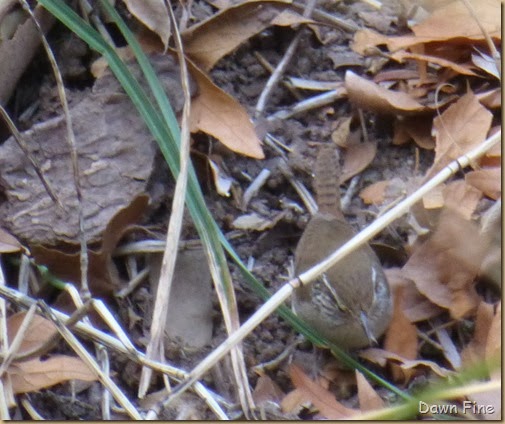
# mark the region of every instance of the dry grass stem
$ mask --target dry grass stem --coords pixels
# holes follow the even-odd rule
[[[184,96],[184,103],[181,127],[181,139],[179,163],[180,169],[176,184],[169,223],[167,233],[166,242],[155,300],[150,332],[150,338],[146,352],[147,358],[164,362],[164,339],[169,300],[176,260],[184,210],[188,173],[189,149],[190,140],[189,125],[189,118],[191,99],[189,88],[189,78],[188,73],[183,55],[179,32],[170,7],[174,40],[175,38],[181,71],[181,80]],[[138,392],[139,399],[144,397],[149,387],[152,375],[152,369],[143,367],[141,375]]]
[[[252,182],[244,192],[242,200],[242,210],[246,210],[249,203],[252,198],[258,193],[261,188],[266,182],[271,174],[271,171],[267,169],[263,169],[258,175]]]
[[[278,83],[290,62],[294,54],[303,35],[304,31],[300,30],[294,37],[281,60],[274,71],[270,76],[262,92],[259,97],[256,107],[255,117],[258,118],[262,115],[264,111],[269,98],[274,88]],[[303,16],[309,18],[314,10],[316,0],[309,0],[305,6],[303,12]]]
[[[104,373],[93,357],[90,355],[84,347],[68,328],[55,315],[47,305],[43,304],[41,306],[43,311],[46,315],[56,326],[58,331],[63,338],[75,352],[96,374],[101,382],[110,392],[116,400],[127,412],[130,417],[137,420],[143,419],[141,415],[123,392],[119,388],[110,377],[110,376]]]
[[[309,111],[330,104],[339,99],[343,98],[347,93],[343,85],[342,88],[329,91],[303,100],[297,103],[288,110],[281,110],[267,117],[268,120],[287,119],[300,113]]]
[[[58,93],[63,110],[66,124],[67,134],[67,140],[70,150],[73,174],[73,178],[78,204],[77,206],[79,218],[80,265],[81,277],[81,285],[80,289],[83,297],[87,299],[91,297],[88,282],[88,268],[89,262],[84,224],[83,202],[80,178],[80,174],[75,137],[72,125],[72,118],[70,113],[62,76],[57,64],[56,59],[42,29],[39,24],[26,0],[21,0],[21,4],[23,8],[30,16],[40,36],[45,51],[50,63],[57,85]]]

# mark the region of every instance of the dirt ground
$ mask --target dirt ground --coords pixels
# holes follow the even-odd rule
[[[194,135],[192,155],[208,207],[225,234],[232,236],[232,244],[244,261],[254,257],[253,273],[272,293],[287,280],[295,248],[309,215],[300,198],[278,168],[279,158],[275,150],[264,144],[265,160],[255,160],[233,153],[206,135]],[[392,144],[392,119],[365,113],[364,118],[369,140],[377,143],[377,153],[372,163],[362,172],[353,184],[351,201],[345,215],[357,230],[372,222],[379,211],[377,207],[364,204],[357,194],[363,188],[376,181],[398,178],[405,180],[417,175],[422,176],[433,160],[433,151],[417,148],[412,144],[397,146]],[[289,148],[289,163],[295,175],[311,192],[313,166],[319,144],[330,142],[339,118],[353,117],[352,129],[358,131],[360,124],[358,112],[346,99],[282,120],[261,123],[261,131],[270,133]],[[278,62],[295,33],[291,28],[272,27],[246,42],[237,50],[220,61],[210,74],[215,84],[240,101],[253,116],[256,102],[268,78],[268,73],[257,61],[254,52],[260,52],[272,65]],[[360,73],[359,57],[348,48],[353,33],[325,27],[325,35],[333,41],[321,45],[311,30],[305,30],[296,56],[285,73],[290,76],[325,81],[343,81],[346,66],[335,68],[333,58],[337,60],[345,55],[354,58],[357,64],[351,68]],[[35,60],[20,83],[8,107],[22,130],[59,113],[59,105],[47,62],[41,53]],[[244,192],[250,182],[246,175],[255,177],[265,168],[272,172],[268,180],[246,209],[271,218],[284,211],[284,217],[272,228],[260,231],[236,231],[232,225],[233,220],[246,213],[237,206],[237,195],[226,198],[216,193],[210,172],[201,156],[209,152],[220,157],[237,193]],[[48,419],[100,419],[100,385],[93,383],[79,391],[73,398],[71,384],[59,385],[28,396],[41,415]],[[252,368],[277,358],[298,337],[286,322],[274,314],[263,322],[244,342],[244,350],[251,388],[256,386],[258,375]],[[72,37],[64,27],[57,23],[50,34],[50,40],[60,60],[71,104],[89,95],[94,80],[90,73],[90,65],[98,57],[78,41],[72,54],[67,54],[68,45],[63,41]],[[165,237],[174,185],[168,169],[159,154],[155,154],[149,185],[134,190],[147,191],[154,200],[140,224],[149,231],[149,237],[161,240]],[[143,318],[151,312],[152,294],[148,282],[120,302],[111,295],[106,301],[137,347],[145,349],[150,318],[132,320],[132,313]],[[401,218],[373,242],[384,267],[403,265],[406,256],[402,249],[408,238],[408,226]],[[213,293],[213,335],[211,344],[195,351],[187,351],[174,344],[172,349],[167,349],[167,358],[176,366],[189,370],[226,337],[217,299]],[[112,375],[131,397],[135,400],[140,368],[120,355],[111,354]],[[260,307],[261,301],[243,281],[238,269],[231,263],[241,322],[245,321]],[[205,377],[204,382],[224,397],[236,402],[231,386],[233,380],[230,365],[224,360],[212,374]],[[357,13],[367,8],[359,2],[323,2],[327,10],[358,25],[365,24]],[[292,104],[296,99],[283,87],[277,86],[265,110],[267,115]],[[294,388],[287,373],[288,358],[268,371],[268,375],[285,393]],[[314,352],[309,343],[301,343],[289,357],[300,364],[313,362]],[[188,394],[187,400],[197,418],[212,418],[200,401]],[[352,389],[338,397],[346,406],[355,407],[358,401]],[[29,105],[36,102],[40,105],[28,122],[18,119]],[[182,237],[188,241],[196,238],[196,232],[187,218]],[[211,10],[204,2],[195,1],[195,16],[203,16]],[[387,6],[383,12],[393,22],[398,11]],[[117,260],[121,281],[125,284],[124,263],[122,258]],[[140,240],[148,233],[139,231],[122,240]],[[165,418],[181,417],[177,411],[165,411]],[[411,384],[423,386],[425,377],[421,376]],[[390,32],[401,31],[392,23],[386,28]],[[162,381],[158,379],[152,390],[163,388]],[[344,196],[349,186],[348,181],[341,188]],[[54,294],[46,295],[46,301],[54,300]],[[278,418],[293,418],[289,416],[272,415]]]

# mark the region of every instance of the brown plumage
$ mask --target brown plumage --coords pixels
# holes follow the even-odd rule
[[[369,245],[365,245],[344,258],[313,283],[296,289],[293,298],[293,306],[296,313],[332,342],[345,349],[356,349],[370,345],[385,332],[390,320],[392,307],[389,287],[381,265],[376,255]],[[316,173],[315,186],[319,210],[309,221],[295,251],[295,271],[298,275],[323,260],[355,235],[355,231],[345,220],[340,207],[340,194],[338,178],[340,171],[337,153],[334,147],[326,146],[320,150],[316,163]]]

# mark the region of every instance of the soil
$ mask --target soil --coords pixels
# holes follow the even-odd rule
[[[194,137],[193,156],[208,207],[225,233],[237,235],[231,225],[232,220],[245,213],[237,207],[239,196],[226,198],[216,194],[210,174],[201,161],[201,154],[210,152],[221,157],[237,193],[243,193],[250,182],[245,174],[254,177],[267,167],[272,173],[266,184],[252,200],[247,211],[270,217],[284,210],[286,215],[272,228],[264,231],[242,231],[231,242],[243,260],[254,259],[253,273],[273,293],[288,277],[294,250],[309,215],[298,195],[277,167],[277,153],[264,144],[265,160],[254,160],[230,152],[216,141],[200,134]],[[414,145],[392,146],[392,122],[386,118],[365,114],[364,120],[369,139],[377,143],[377,156],[361,174],[346,217],[358,229],[371,222],[379,211],[375,207],[364,205],[356,193],[373,182],[398,177],[404,180],[423,173],[432,161],[433,152],[417,149]],[[269,75],[252,54],[259,51],[271,64],[277,64],[294,34],[292,29],[275,27],[264,31],[221,60],[210,74],[217,85],[240,101],[252,115],[258,98]],[[288,160],[296,177],[311,190],[313,164],[319,143],[329,143],[339,117],[354,117],[355,127],[359,126],[357,111],[344,99],[330,105],[283,120],[265,123],[264,128],[289,148]],[[298,52],[285,73],[290,76],[325,81],[342,81],[347,67],[334,67],[343,54],[358,60],[348,46],[353,34],[326,27],[324,36],[332,42],[321,44],[312,31],[305,31]],[[258,377],[252,368],[277,358],[297,336],[288,324],[274,314],[263,322],[244,342],[244,351],[251,387],[255,387]],[[28,396],[45,419],[100,419],[99,410],[92,394],[97,390],[93,386],[78,393],[73,401],[69,385],[64,385]],[[156,201],[141,223],[160,239],[164,239],[174,185],[166,166],[159,156],[156,160],[154,179],[148,189]],[[43,63],[47,72],[40,86],[31,77],[33,69],[28,70],[18,89],[17,98],[10,103],[10,110],[22,112],[35,98],[23,99],[24,93],[39,92],[40,109],[30,122],[22,123],[25,128],[50,117],[59,108],[56,98],[46,93],[54,93],[54,84],[44,60],[37,57],[34,67]],[[146,282],[123,302],[110,301],[109,306],[115,312],[137,346],[144,348],[148,321],[141,320],[130,327],[129,309],[141,317],[149,310],[153,298]],[[96,56],[74,39],[78,46],[76,53],[62,63],[68,93],[87,91],[93,82],[88,66]],[[211,345],[196,352],[186,352],[176,345],[166,353],[174,365],[189,370],[226,337],[218,303],[214,300],[214,335]],[[375,241],[390,247],[393,255],[378,251],[385,265],[401,265],[401,252],[408,235],[401,221]],[[135,399],[140,368],[119,355],[111,354],[114,379]],[[237,268],[230,264],[235,285],[240,317],[242,323],[260,307],[261,301],[244,282]],[[359,25],[364,24],[357,13],[363,5],[344,2],[326,2],[332,12]],[[293,103],[296,99],[284,88],[278,85],[269,101],[266,116]],[[283,360],[276,368],[268,370],[268,374],[286,393],[293,388],[287,373],[288,360]],[[69,37],[68,30],[57,24],[51,33],[51,39],[59,57],[64,57],[69,47],[61,41]],[[224,396],[230,396],[229,390],[216,382],[217,370],[214,376],[207,376],[203,381]],[[290,356],[306,362],[307,355],[312,355],[312,347],[303,344]],[[196,418],[214,418],[202,405],[193,399]],[[231,386],[232,377],[229,365],[224,361],[217,367]],[[189,223],[183,230],[184,239],[193,239],[197,235]],[[200,14],[210,9],[203,2],[194,1]],[[350,393],[342,402],[355,405],[355,393]],[[152,390],[161,389],[163,383],[158,379]],[[177,413],[168,411],[166,417],[176,418]],[[393,21],[395,11],[385,9]],[[419,163],[415,162],[416,150],[419,155]],[[361,66],[355,65],[353,69],[359,72]],[[348,183],[341,188],[344,195]],[[232,392],[230,400],[236,401]]]

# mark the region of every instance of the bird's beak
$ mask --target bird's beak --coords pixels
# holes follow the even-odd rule
[[[377,341],[372,333],[370,329],[368,317],[362,310],[360,313],[359,319],[360,317],[360,322],[367,338],[369,339],[370,345],[376,345]]]

